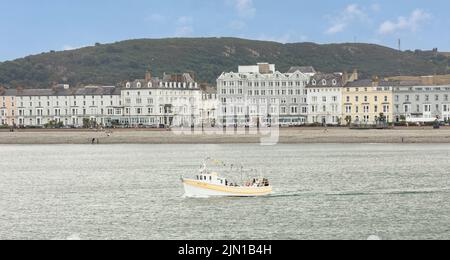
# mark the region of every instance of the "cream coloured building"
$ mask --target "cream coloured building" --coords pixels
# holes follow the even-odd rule
[[[7,89],[1,88],[0,91],[0,120],[1,126],[8,126],[6,125],[12,126],[16,124],[16,91],[14,90]]]
[[[359,80],[347,83],[342,92],[342,100],[343,122],[364,125],[372,125],[385,122],[390,124],[394,119],[393,113],[394,109],[393,102],[393,82],[375,79],[373,80]]]

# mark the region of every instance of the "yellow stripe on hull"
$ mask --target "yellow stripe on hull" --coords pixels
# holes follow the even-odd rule
[[[268,195],[272,193],[272,187],[268,186],[269,187],[236,187],[217,185],[207,183],[188,179],[184,179],[183,182],[184,185],[188,185],[198,189],[202,189],[214,192],[217,192],[218,196],[224,195],[235,196],[263,196]]]

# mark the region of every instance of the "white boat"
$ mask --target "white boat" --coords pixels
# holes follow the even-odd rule
[[[208,170],[206,160],[199,172],[193,179],[182,177],[185,193],[185,197],[251,197],[266,196],[271,194],[273,190],[267,178],[261,177],[248,178],[248,179],[240,183],[231,181],[226,178],[222,177],[216,172]],[[241,170],[241,176],[242,174],[242,168]]]

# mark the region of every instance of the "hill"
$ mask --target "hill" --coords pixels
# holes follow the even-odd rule
[[[324,72],[349,71],[357,68],[363,77],[379,76],[445,74],[450,71],[449,57],[431,52],[412,51],[402,52],[382,46],[370,44],[334,44],[320,45],[312,43],[300,43],[284,44],[273,42],[257,41],[232,38],[172,38],[170,39],[151,39],[131,40],[109,44],[100,44],[71,51],[51,52],[0,63],[0,84],[8,87],[47,88],[56,83],[67,83],[72,85],[97,84],[113,85],[125,81],[143,77],[144,73],[150,68],[154,76],[159,76],[166,72],[195,72],[196,78],[199,82],[214,83],[216,78],[224,71],[236,71],[238,65],[251,64],[258,62],[266,62],[275,63],[279,71],[287,71],[290,66],[312,65],[318,70]]]

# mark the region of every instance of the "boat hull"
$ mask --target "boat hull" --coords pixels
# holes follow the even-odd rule
[[[184,179],[183,182],[185,193],[185,197],[253,197],[266,196],[272,194],[272,187],[234,187],[218,185],[211,184],[194,180]]]

